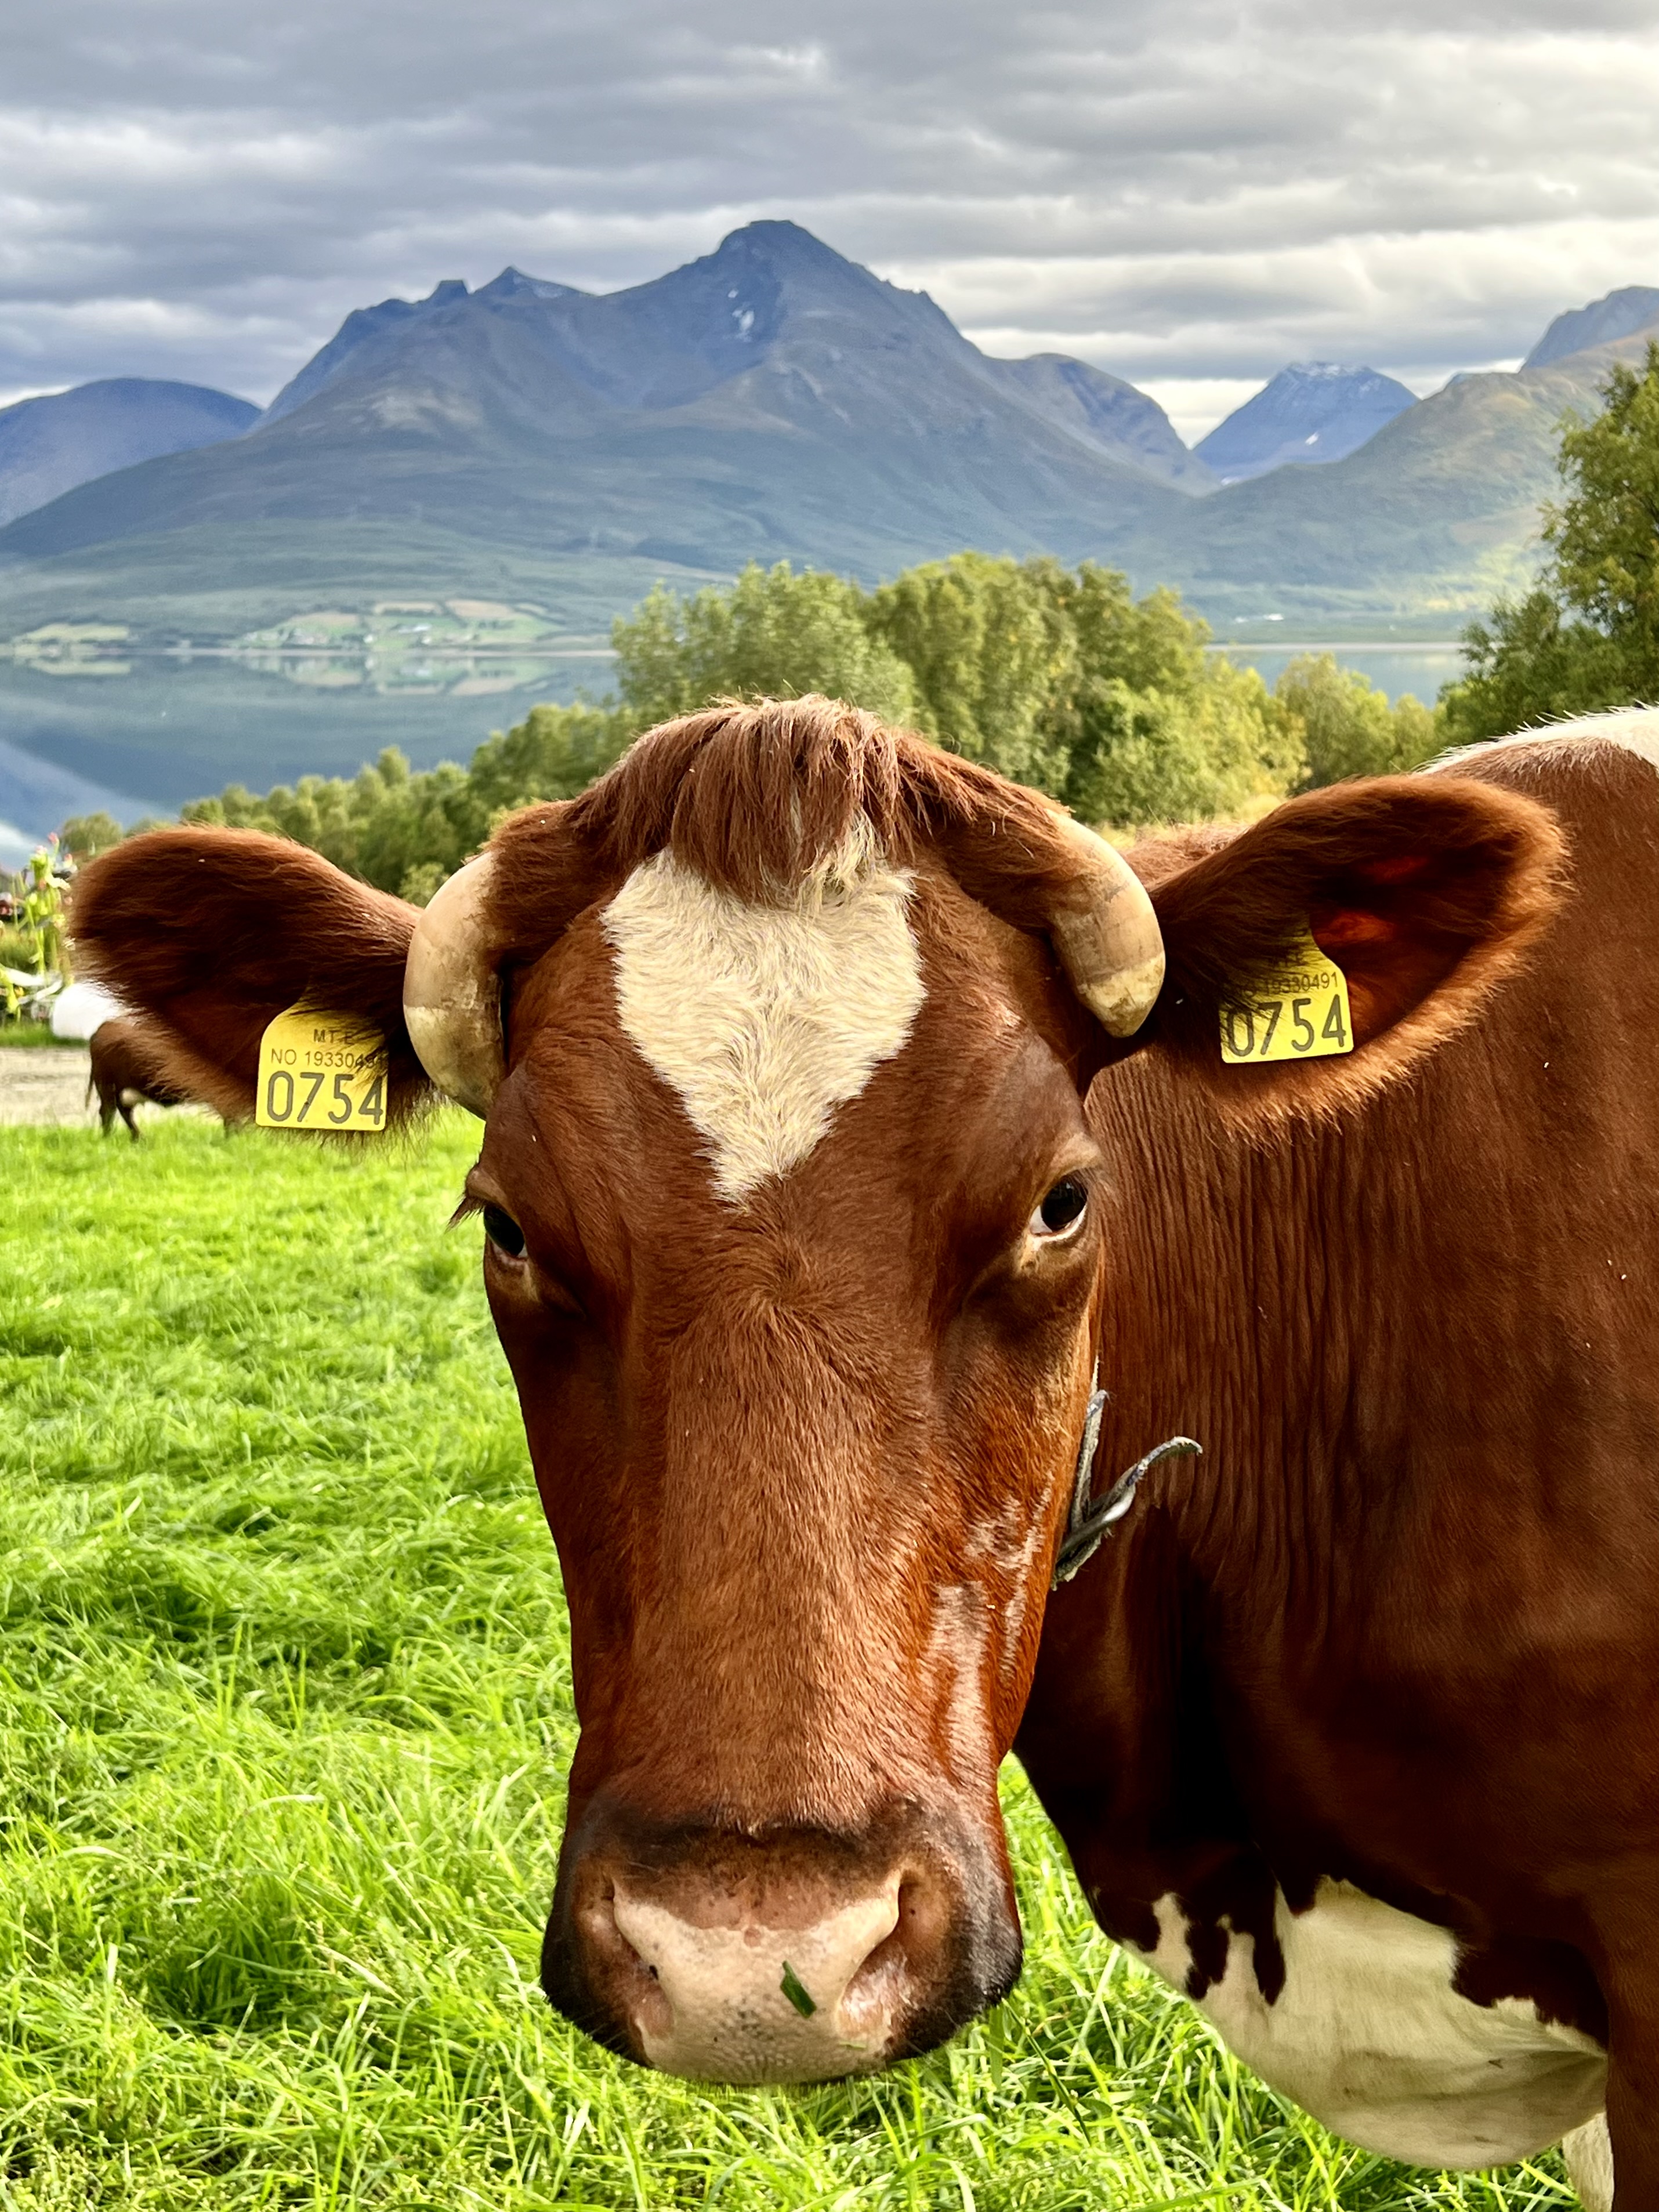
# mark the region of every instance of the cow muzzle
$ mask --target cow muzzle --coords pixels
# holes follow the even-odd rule
[[[655,2069],[689,2078],[731,2083],[818,2081],[870,2071],[934,2045],[1007,1990],[1018,1971],[1021,1942],[1011,1893],[987,1851],[964,1851],[954,1826],[905,1814],[859,1841],[801,1832],[754,1839],[708,1831],[646,1839],[632,1822],[629,1833],[567,1855],[544,1949],[543,1983],[552,2002],[599,2040]]]

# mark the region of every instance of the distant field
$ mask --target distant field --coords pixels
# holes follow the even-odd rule
[[[159,1119],[140,1147],[66,1129],[0,1131],[8,1233],[0,1249],[0,2206],[9,2212],[247,2208],[823,2208],[823,2212],[1130,2212],[1136,2207],[1533,2208],[1570,2203],[1553,2159],[1492,2179],[1427,2177],[1343,2148],[1240,2072],[1193,2014],[1094,1932],[1044,1824],[1017,1777],[1006,1784],[1030,1952],[1016,1995],[948,2049],[875,2081],[799,2092],[712,2092],[648,2075],[597,2051],[550,2013],[533,1979],[573,1734],[562,1602],[507,1381],[477,1284],[477,1224],[444,1231],[477,1132],[453,1116],[417,1155],[339,1156]]]

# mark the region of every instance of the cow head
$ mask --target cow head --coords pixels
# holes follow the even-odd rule
[[[580,1738],[543,1973],[552,2001],[604,2042],[670,2071],[725,2080],[813,2079],[872,2068],[938,2042],[1012,1984],[1020,1942],[995,1784],[1027,1695],[1091,1379],[1098,1300],[1115,1290],[1092,1198],[1111,1176],[1083,1110],[1089,1083],[1158,1002],[1165,959],[1148,896],[1120,857],[1044,800],[845,708],[814,701],[711,712],[653,732],[584,799],[518,815],[419,917],[294,848],[234,832],[164,832],[128,844],[85,872],[75,920],[84,957],[171,1042],[173,1072],[222,1109],[246,1110],[259,1030],[301,998],[370,1016],[389,1037],[393,1109],[418,1105],[425,1079],[485,1117],[465,1206],[483,1216],[486,1282],[568,1591]],[[1356,1033],[1398,1031],[1459,967],[1524,927],[1521,879],[1542,849],[1524,801],[1451,781],[1316,795],[1226,848],[1182,850],[1158,894],[1179,924],[1153,1046],[1201,1056],[1194,1006],[1213,1012],[1228,975],[1284,950],[1323,899],[1328,933],[1370,901],[1375,928],[1352,933]]]

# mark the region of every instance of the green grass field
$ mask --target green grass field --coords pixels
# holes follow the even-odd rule
[[[1555,2161],[1462,2179],[1415,2173],[1339,2145],[1230,2061],[1197,2016],[1094,1932],[1041,1814],[1012,1771],[1006,1786],[1029,1946],[1025,1978],[1006,2004],[945,2050],[875,2081],[801,2091],[707,2091],[642,2073],[589,2045],[549,2011],[534,1983],[572,1738],[563,1607],[510,1389],[478,1285],[477,1224],[445,1231],[476,1131],[454,1115],[416,1153],[338,1154],[155,1116],[141,1147],[76,1131],[0,1131],[7,1235],[0,1254],[0,2207],[173,2212],[179,2207],[788,2207],[1067,2212],[1084,2207],[1522,2207],[1569,2203]]]

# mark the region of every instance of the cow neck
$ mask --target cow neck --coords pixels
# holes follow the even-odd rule
[[[1428,1283],[1417,1194],[1433,1188],[1434,1165],[1420,1135],[1430,1117],[1389,1099],[1372,1102],[1363,1121],[1304,1126],[1252,1142],[1131,1062],[1095,1087],[1090,1116],[1109,1164],[1097,1322],[1103,1401],[1097,1466],[1131,1467],[1151,1441],[1179,1431],[1201,1442],[1205,1454],[1152,1468],[1132,1512],[1079,1579],[1051,1599],[1019,1750],[1062,1830],[1079,1750],[1087,1750],[1089,1825],[1109,1817],[1114,1834],[1182,1832],[1197,1863],[1238,1844],[1252,1780],[1230,1773],[1224,1745],[1249,1740],[1249,1708],[1345,1660],[1370,1585],[1397,1571],[1397,1547],[1434,1468],[1396,1449],[1390,1423],[1412,1421],[1428,1388],[1420,1349],[1440,1322],[1431,1303],[1456,1287]],[[1401,1276],[1425,1285],[1402,1316]],[[1367,1171],[1366,1150],[1375,1144],[1389,1162],[1386,1176]]]
[[[1413,1474],[1392,1444],[1390,1423],[1421,1389],[1399,1310],[1401,1276],[1422,1282],[1417,1194],[1434,1182],[1431,1161],[1413,1159],[1412,1115],[1376,1101],[1360,1122],[1298,1124],[1260,1139],[1217,1127],[1200,1101],[1167,1095],[1152,1115],[1121,1085],[1121,1102],[1109,1097],[1102,1134],[1113,1171],[1099,1310],[1100,1382],[1104,1389],[1097,1466],[1129,1467],[1158,1439],[1182,1434],[1203,1443],[1204,1458],[1159,1468],[1142,1492],[1142,1505],[1163,1511],[1198,1583],[1231,1607],[1279,1620],[1291,1604],[1302,1620],[1320,1620],[1343,1596],[1322,1579],[1334,1556],[1358,1558],[1373,1540],[1389,1488]],[[1387,1176],[1367,1176],[1364,1156],[1374,1144],[1389,1160]],[[1419,1343],[1424,1336],[1421,1310],[1409,1316]]]

